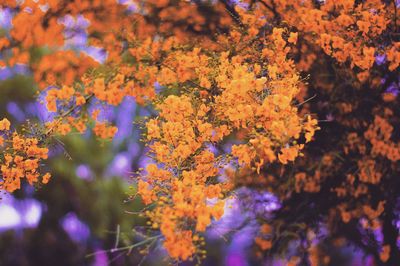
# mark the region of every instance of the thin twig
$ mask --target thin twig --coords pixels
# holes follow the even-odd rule
[[[89,254],[84,257],[88,258],[94,256],[98,254],[102,254],[110,252],[115,252],[128,250],[132,250],[132,249],[143,245],[149,242],[151,242],[159,238],[161,238],[162,235],[156,235],[158,236],[150,237],[142,241],[132,245],[119,248],[115,248],[107,250],[102,250],[92,253]]]
[[[313,96],[298,104],[297,107],[298,107],[308,102],[313,99],[318,95],[314,94]]]

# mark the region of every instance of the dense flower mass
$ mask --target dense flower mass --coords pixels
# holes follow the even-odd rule
[[[10,122],[5,118],[0,121],[0,131],[3,135],[0,138],[0,146],[2,150],[2,155],[0,159],[1,165],[1,173],[2,181],[0,181],[0,189],[5,191],[12,192],[21,188],[21,180],[27,180],[30,185],[41,181],[43,184],[47,184],[51,176],[48,172],[42,176],[39,170],[41,161],[48,158],[48,149],[39,144],[38,138],[28,138],[15,132],[11,134],[10,127]]]
[[[203,231],[211,224],[212,218],[219,219],[223,213],[225,197],[231,193],[232,182],[228,179],[221,182],[220,171],[236,158],[241,166],[259,168],[278,159],[284,164],[295,159],[301,152],[303,144],[298,144],[301,135],[306,134],[308,142],[317,128],[316,121],[309,116],[306,120],[298,116],[297,108],[292,105],[294,98],[298,91],[299,77],[292,62],[286,58],[290,47],[283,38],[284,29],[275,28],[265,41],[272,41],[272,45],[259,51],[243,51],[235,53],[221,52],[211,53],[205,49],[177,49],[167,57],[161,67],[161,80],[156,78],[157,82],[168,89],[178,88],[177,95],[171,94],[157,100],[156,109],[160,112],[157,117],[149,120],[146,125],[147,131],[146,139],[149,143],[150,153],[159,166],[150,164],[138,184],[138,192],[147,204],[153,204],[154,208],[146,213],[150,218],[154,228],[159,228],[166,239],[164,245],[174,259],[186,260],[196,252],[196,239],[200,239],[197,233]],[[229,136],[239,136],[242,144],[232,146],[232,153],[216,154],[213,150]],[[259,65],[258,59],[264,55],[271,65]],[[274,60],[268,60],[267,54],[276,54]],[[278,61],[283,68],[278,70]],[[273,68],[272,74],[267,74]],[[191,229],[190,224],[196,225]]]
[[[172,259],[179,261],[202,257],[203,233],[212,223],[223,216],[227,198],[241,196],[234,193],[241,187],[253,187],[275,195],[283,207],[272,211],[273,215],[253,218],[261,225],[254,240],[258,256],[276,255],[294,242],[302,246],[287,259],[288,265],[295,265],[306,259],[312,265],[328,265],[330,260],[315,242],[323,226],[331,233],[325,240],[332,244],[343,236],[373,255],[377,261],[391,265],[400,259],[397,229],[394,224],[398,214],[399,182],[396,177],[400,171],[399,109],[398,105],[400,52],[398,2],[378,0],[296,1],[279,0],[207,1],[112,1],[8,1],[0,1],[0,6],[12,13],[12,27],[0,38],[1,66],[8,67],[23,63],[31,71],[48,111],[55,116],[35,133],[11,131],[11,123],[6,119],[0,120],[1,178],[0,189],[11,192],[21,188],[21,180],[27,180],[29,184],[49,182],[50,173],[42,174],[39,170],[48,153],[47,142],[57,135],[89,132],[101,139],[112,139],[119,129],[100,115],[102,107],[118,106],[128,97],[133,97],[138,104],[152,109],[152,116],[145,118],[143,141],[148,148],[150,163],[133,177],[137,184],[137,191],[146,207],[142,214],[148,219],[149,233],[161,232],[163,245]],[[77,21],[79,16],[84,18],[83,28],[87,44],[81,50],[68,45],[66,18]],[[97,49],[107,57],[103,60],[95,60],[84,50],[88,47]],[[380,230],[384,237],[380,242],[373,237],[373,230]]]

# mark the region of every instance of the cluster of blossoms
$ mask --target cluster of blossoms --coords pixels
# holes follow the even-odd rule
[[[378,0],[371,0],[358,4],[357,1],[350,0],[336,1],[324,1],[324,3],[316,4],[311,1],[297,1],[276,0],[272,1],[260,1],[259,8],[265,9],[265,12],[279,17],[279,19],[298,29],[302,34],[303,42],[301,45],[302,57],[304,57],[300,63],[301,68],[307,69],[316,58],[313,46],[317,45],[328,55],[334,58],[340,63],[349,63],[351,68],[357,68],[357,74],[359,79],[363,81],[369,77],[369,71],[373,66],[375,59],[375,55],[386,55],[388,63],[388,69],[391,71],[395,70],[400,65],[399,48],[400,42],[393,41],[388,44],[383,46],[379,38],[386,36],[390,37],[394,32],[389,30],[389,26],[396,26],[396,14],[397,4],[395,0],[388,3]],[[274,7],[271,12],[272,5]]]
[[[11,123],[6,119],[0,120],[0,149],[2,153],[0,160],[1,165],[0,166],[0,189],[9,192],[13,192],[21,188],[21,180],[26,179],[30,185],[41,181],[43,184],[47,184],[51,176],[48,172],[42,176],[39,169],[42,161],[48,158],[48,149],[39,144],[39,139],[26,137],[15,132],[11,133],[10,129]]]
[[[395,226],[398,194],[396,177],[399,171],[398,126],[399,128],[398,90],[399,51],[398,32],[399,22],[395,15],[399,4],[395,1],[325,1],[321,4],[310,1],[286,1],[274,0],[249,3],[274,17],[279,22],[299,30],[298,38],[296,68],[311,74],[307,87],[298,97],[318,95],[316,103],[308,102],[302,106],[301,112],[310,113],[317,113],[319,117],[327,117],[326,123],[314,142],[307,145],[303,150],[304,155],[293,164],[285,167],[271,166],[261,173],[245,171],[236,180],[238,186],[262,186],[279,197],[284,207],[277,212],[273,219],[265,219],[267,224],[273,227],[269,236],[273,245],[264,245],[259,241],[260,249],[276,252],[280,243],[296,241],[300,238],[309,243],[309,264],[314,265],[328,265],[331,258],[325,256],[328,252],[324,251],[307,237],[302,237],[297,228],[299,224],[316,235],[321,226],[309,225],[324,216],[334,242],[344,238],[352,241],[372,254],[376,260],[391,265],[399,259],[398,242],[398,230]],[[299,256],[295,256],[295,265],[302,262]],[[375,237],[374,232],[384,235],[382,239]],[[286,223],[282,230],[282,222]],[[310,205],[314,210],[310,212]],[[294,234],[289,236],[288,231]]]
[[[210,52],[204,49],[185,50],[181,49],[170,54],[162,65],[160,78],[156,82],[166,87],[166,91],[176,88],[177,93],[162,97],[157,101],[156,108],[160,113],[157,117],[149,120],[146,125],[147,130],[146,139],[149,143],[150,153],[157,164],[150,164],[138,183],[138,191],[145,203],[154,207],[144,213],[150,218],[153,229],[158,227],[165,238],[164,247],[168,250],[171,257],[178,260],[186,260],[199,251],[198,247],[201,239],[198,234],[204,231],[212,222],[212,218],[219,219],[223,213],[225,199],[232,191],[232,180],[221,177],[222,169],[237,160],[239,168],[246,167],[261,169],[264,165],[278,160],[284,164],[294,160],[301,152],[303,144],[299,144],[300,137],[304,136],[308,142],[318,128],[316,121],[309,116],[305,119],[298,116],[297,108],[293,106],[294,97],[298,91],[299,77],[292,62],[287,57],[290,45],[283,37],[285,30],[276,27],[264,41],[273,44],[261,50],[259,55],[253,51],[243,51],[235,54]],[[240,138],[242,144],[232,146],[232,152],[220,154],[215,149],[230,137]],[[268,63],[260,64],[261,59]]]

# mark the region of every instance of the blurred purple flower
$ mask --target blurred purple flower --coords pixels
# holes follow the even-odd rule
[[[102,250],[98,249],[96,250],[95,251],[95,255],[93,263],[90,265],[95,266],[107,266],[109,265],[107,253],[106,252],[102,252]]]
[[[335,119],[332,113],[328,113],[326,116],[326,120],[330,122],[334,120]]]
[[[114,176],[116,175],[124,177],[129,177],[131,173],[131,156],[127,153],[118,153],[114,158],[114,159],[109,166],[107,170],[107,175],[110,176]]]
[[[135,4],[132,0],[120,0],[118,1],[121,5],[122,4],[127,6],[127,11],[132,12],[138,9],[137,8],[136,2]]]
[[[375,61],[377,65],[381,65],[385,63],[386,61],[386,55],[384,54],[379,55],[379,54],[375,56]]]
[[[18,122],[21,122],[25,120],[25,114],[18,105],[17,103],[13,102],[9,102],[7,105],[7,112],[13,116]]]
[[[113,141],[115,145],[119,145],[122,141],[132,136],[133,126],[134,113],[137,107],[135,102],[132,98],[128,97],[130,98],[125,98],[116,112],[116,126],[118,127],[118,131],[116,135],[113,140]]]
[[[227,234],[231,232],[242,225],[246,218],[246,215],[243,214],[240,208],[240,206],[236,198],[230,199],[225,202],[224,213],[220,220],[214,222],[207,232],[208,236],[212,238],[219,238],[223,235]]]
[[[243,250],[248,247],[252,245],[254,241],[254,238],[257,232],[259,227],[257,222],[253,220],[252,220],[243,228],[236,233],[235,233],[233,238],[230,244],[230,249],[233,250]]]
[[[70,47],[83,48],[84,49],[87,42],[87,38],[86,34],[74,32],[72,33],[71,31],[65,41],[65,45],[68,47]]]
[[[248,8],[249,4],[243,1],[239,0],[232,0],[233,4],[234,4],[246,9]]]
[[[80,220],[76,215],[75,213],[67,213],[61,221],[61,224],[63,228],[68,234],[71,239],[76,242],[82,242],[86,241],[89,237],[90,235],[90,231],[87,225]]]
[[[11,78],[16,75],[27,75],[29,72],[28,68],[24,65],[20,64],[16,64],[13,68],[5,67],[0,68],[0,80],[5,80]]]
[[[16,74],[21,75],[28,75],[30,72],[28,67],[24,64],[17,64],[13,67],[12,71]]]
[[[59,18],[59,23],[65,26],[64,34],[65,38],[65,48],[69,49],[72,48],[82,49],[86,47],[87,43],[87,34],[86,29],[89,25],[89,21],[85,19],[81,14],[76,17],[70,16],[72,15],[67,15],[60,19]]]
[[[17,211],[14,207],[8,204],[0,202],[0,217],[2,217],[0,220],[0,231],[19,227],[21,223],[21,217]]]
[[[76,175],[80,178],[86,180],[92,180],[93,178],[91,170],[89,166],[84,164],[80,164],[76,169]]]
[[[248,265],[246,258],[246,250],[253,244],[254,238],[257,233],[259,226],[250,210],[242,208],[243,207],[240,201],[239,194],[237,197],[226,201],[223,217],[218,221],[213,222],[213,224],[207,231],[207,236],[210,238],[219,238],[225,235],[232,234],[232,238],[229,245],[226,248],[225,265]]]
[[[246,188],[242,188],[237,191],[238,197],[240,200],[244,209],[248,210],[256,216],[267,217],[274,211],[281,208],[281,204],[278,200],[276,196],[268,192],[262,191],[258,191],[254,189]]]
[[[394,82],[389,85],[389,86],[385,91],[385,93],[389,93],[392,94],[397,97],[398,96],[400,92],[400,88],[399,84],[397,84]]]
[[[17,207],[18,205],[18,210],[22,218],[23,226],[23,227],[28,228],[33,228],[37,226],[40,220],[43,211],[43,207],[42,206],[37,200],[31,199],[26,199],[18,202]]]
[[[78,30],[84,30],[90,25],[90,21],[83,16],[81,15],[74,17],[70,15],[67,15],[60,19],[60,23],[61,23],[69,30],[73,29]]]
[[[11,70],[9,68],[5,67],[1,68],[0,69],[0,80],[5,80],[11,78],[13,74]]]
[[[12,27],[12,22],[11,24],[12,18],[12,14],[10,9],[8,8],[1,8],[0,11],[0,28],[2,28],[8,30]]]
[[[383,242],[383,236],[381,228],[376,228],[378,229],[373,230],[374,236],[377,242],[382,244]]]
[[[128,152],[132,157],[133,158],[134,158],[141,155],[140,153],[139,155],[140,149],[140,145],[137,140],[137,139],[130,141],[128,145]]]
[[[90,46],[83,49],[84,52],[95,60],[99,62],[100,63],[104,63],[106,60],[108,56],[107,52],[102,48],[93,46]]]
[[[0,231],[14,229],[33,228],[37,226],[40,220],[43,210],[43,205],[36,200],[32,199],[17,200],[11,196],[3,197],[3,198],[0,202]]]
[[[81,51],[85,53],[100,63],[104,63],[107,57],[105,50],[99,47],[92,46],[88,46],[88,41],[87,28],[90,24],[90,21],[83,16],[79,15],[75,17],[68,15],[58,21],[65,26],[64,36],[65,34],[65,47],[63,48],[70,49],[76,49]]]
[[[96,100],[95,102],[93,99],[93,110],[100,110],[100,112],[98,116],[98,121],[112,121],[115,117],[116,113],[116,109],[112,106],[106,105],[98,105],[99,101]]]
[[[262,217],[267,218],[272,214],[272,212],[280,208],[281,204],[273,194],[265,192],[261,192],[247,188],[242,188],[236,191],[236,197],[226,201],[225,205],[224,214],[220,220],[213,223],[207,232],[207,235],[212,238],[218,238],[229,233],[237,231],[234,235],[229,249],[238,249],[240,250],[252,244],[252,240],[257,232],[259,226],[255,218],[262,216]]]
[[[145,167],[149,164],[152,164],[157,163],[155,161],[147,156],[142,156],[139,160],[138,167],[141,168],[147,168]],[[145,148],[143,152],[145,155],[148,151],[148,148]]]
[[[245,257],[243,253],[233,252],[232,252],[228,254],[225,259],[225,265],[232,266],[245,266],[249,264],[246,261]]]
[[[243,228],[237,228],[239,229],[233,236],[229,245],[227,249],[227,254],[225,260],[227,265],[248,265],[246,258],[246,252],[248,248],[252,246],[254,242],[254,237],[255,237],[259,227],[257,221],[252,220],[246,224]]]

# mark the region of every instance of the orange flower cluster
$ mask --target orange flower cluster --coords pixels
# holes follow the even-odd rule
[[[369,0],[362,4],[357,4],[354,0],[332,1],[325,1],[319,5],[312,1],[265,0],[267,1],[257,1],[257,8],[264,10],[264,14],[269,14],[296,28],[301,32],[302,42],[301,46],[303,63],[301,61],[302,68],[308,68],[316,58],[312,51],[308,52],[311,46],[316,45],[320,46],[326,54],[331,56],[341,63],[349,62],[352,68],[356,67],[360,74],[360,80],[364,80],[375,61],[375,54],[386,55],[391,72],[399,66],[399,43],[394,41],[384,47],[379,44],[379,37],[386,36],[388,29],[391,25],[397,26],[399,22],[396,18],[396,3],[392,1],[388,2],[377,0]]]
[[[103,139],[111,139],[114,137],[118,130],[115,126],[110,126],[106,124],[108,123],[96,123],[96,124],[93,129],[93,131],[95,134],[97,136]]]
[[[180,49],[167,56],[161,67],[157,82],[168,89],[176,88],[179,92],[160,99],[156,107],[159,112],[157,117],[149,120],[146,125],[147,130],[146,139],[149,143],[150,153],[157,163],[149,165],[138,183],[138,192],[145,204],[154,206],[144,214],[150,218],[152,228],[159,228],[165,238],[164,245],[171,257],[177,260],[186,260],[199,251],[198,234],[206,229],[212,222],[212,218],[219,219],[223,213],[225,198],[232,189],[229,180],[221,182],[219,169],[226,166],[234,159],[238,160],[242,167],[255,167],[259,169],[276,160],[285,163],[292,161],[299,155],[303,145],[298,143],[301,136],[305,134],[308,142],[318,128],[316,121],[309,116],[305,122],[298,114],[297,108],[293,106],[294,97],[298,91],[299,78],[292,61],[286,58],[290,48],[283,37],[285,29],[276,28],[263,42],[270,44],[268,48],[260,50],[258,54],[253,50],[232,54],[223,52],[211,54],[205,49]],[[228,135],[240,135],[244,143],[232,146],[232,154],[216,155],[211,148],[225,140]],[[259,64],[260,55],[267,59],[269,64]],[[263,76],[264,71],[269,75]]]
[[[307,141],[310,141],[315,132],[318,128],[316,120],[308,116],[307,123],[299,118],[297,108],[291,104],[299,90],[299,77],[294,70],[293,62],[287,59],[287,55],[290,49],[283,37],[284,29],[275,28],[268,40],[270,47],[262,49],[262,55],[271,63],[267,67],[269,78],[256,80],[253,86],[247,88],[249,74],[246,74],[245,68],[241,68],[237,65],[227,64],[222,67],[227,70],[233,68],[232,78],[236,76],[241,80],[237,82],[234,78],[230,80],[230,88],[224,91],[217,99],[219,112],[233,123],[235,128],[241,127],[249,131],[252,137],[247,144],[235,145],[232,149],[232,153],[239,158],[239,162],[244,163],[247,167],[256,166],[258,172],[264,164],[273,162],[277,159],[284,164],[295,159],[304,145],[296,143],[304,131]],[[282,148],[280,152],[276,157],[276,145]],[[253,101],[255,93],[259,97],[257,101]],[[257,64],[253,69],[257,70]],[[252,161],[256,165],[250,165]]]
[[[263,224],[260,228],[260,234],[259,236],[255,238],[255,244],[259,246],[262,251],[270,250],[272,246],[272,240],[270,239],[272,231],[272,227],[268,224]]]
[[[78,54],[75,51],[66,51],[58,51],[48,55],[42,57],[39,63],[32,65],[35,80],[39,86],[39,88],[44,89],[50,86],[61,84],[69,86],[73,85],[75,81],[82,77],[85,72],[89,69],[94,67],[99,64],[90,57],[82,52]]]
[[[299,99],[305,96],[316,97],[316,104],[313,100],[301,106],[301,112],[308,113],[312,110],[323,116],[327,115],[326,125],[314,142],[302,149],[304,156],[298,159],[294,165],[289,164],[283,168],[278,165],[272,165],[260,170],[254,167],[252,172],[238,172],[235,181],[236,186],[262,187],[278,196],[283,203],[283,208],[272,221],[268,221],[275,230],[285,223],[286,232],[278,232],[271,246],[278,245],[292,238],[281,235],[292,233],[290,227],[299,225],[290,221],[298,214],[305,228],[316,228],[308,224],[323,218],[334,236],[342,236],[352,240],[352,230],[357,230],[355,225],[362,223],[367,235],[373,230],[381,230],[384,236],[382,251],[377,251],[376,259],[395,264],[399,257],[396,239],[398,232],[393,223],[398,190],[394,188],[399,169],[399,145],[398,140],[399,114],[397,89],[399,64],[398,33],[399,21],[396,17],[397,12],[396,1],[368,1],[302,1],[264,0],[262,1],[246,1],[254,10],[254,14],[262,13],[282,24],[298,31],[296,49],[291,50],[297,55],[296,68],[311,74],[310,82],[300,85],[306,88]],[[243,162],[249,161],[252,156],[263,154],[258,150],[239,150]],[[321,256],[313,256],[310,248],[309,261],[313,260],[315,265],[327,265]],[[265,239],[261,238],[255,241],[260,250],[265,250]],[[368,252],[377,248],[372,245],[359,245]],[[392,92],[383,92],[392,81]],[[317,208],[315,217],[308,208]],[[299,201],[304,202],[304,208],[298,205]],[[298,232],[292,232],[299,237]]]
[[[393,126],[385,119],[379,116],[375,116],[374,123],[369,126],[368,130],[364,134],[365,138],[370,142],[372,146],[371,153],[373,155],[380,155],[386,157],[393,162],[400,161],[400,143],[396,143],[391,140],[393,132]]]
[[[21,43],[24,48],[28,48],[34,46],[49,46],[53,47],[62,45],[63,41],[63,26],[57,22],[58,17],[48,17],[46,9],[52,9],[57,7],[59,1],[34,1],[25,1],[18,3],[18,7],[23,11],[17,13],[13,19],[13,27],[10,33],[13,40]],[[0,1],[0,6],[8,6],[15,7],[18,1]],[[31,23],[27,23],[28,20]],[[9,3],[14,2],[14,4]]]
[[[218,219],[222,216],[224,207],[224,195],[230,187],[227,183],[219,183],[217,178],[219,165],[217,157],[207,148],[206,144],[211,143],[213,136],[213,127],[206,117],[207,107],[197,98],[190,98],[186,95],[180,96],[171,95],[158,105],[160,112],[159,117],[148,121],[147,126],[148,131],[147,138],[150,142],[150,148],[155,160],[164,167],[160,168],[154,164],[147,165],[147,174],[142,177],[138,184],[138,192],[141,196],[145,204],[152,204],[156,206],[150,211],[146,212],[152,223],[153,228],[159,228],[165,238],[164,245],[173,259],[186,260],[196,252],[199,238],[198,233],[203,232],[213,219]],[[203,104],[197,110],[193,107],[199,104]]]
[[[0,137],[0,148],[2,152],[2,155],[0,159],[0,170],[1,174],[0,183],[0,191],[4,190],[5,191],[12,192],[21,188],[21,179],[26,179],[30,185],[39,182],[40,176],[42,180],[42,183],[47,184],[50,178],[50,174],[46,173],[42,178],[39,170],[41,161],[48,158],[48,149],[41,147],[37,138],[27,138],[15,132],[13,133],[10,132],[10,122],[6,119],[0,120],[0,133],[5,134]]]
[[[90,57],[82,53],[78,53],[65,47],[65,43],[63,19],[67,17],[75,20],[79,15],[88,20],[87,32],[89,45],[104,49],[107,56],[107,62],[113,64],[119,64],[123,62],[124,42],[128,41],[134,31],[138,40],[151,39],[157,34],[168,36],[172,35],[183,42],[193,38],[206,35],[205,42],[212,43],[209,39],[211,32],[228,26],[232,20],[230,15],[221,3],[210,5],[205,3],[194,4],[184,1],[130,1],[123,5],[114,0],[76,1],[50,1],[46,0],[34,1],[24,1],[0,0],[0,7],[10,8],[13,14],[12,27],[7,37],[0,38],[0,49],[5,56],[0,60],[0,65],[12,66],[16,64],[25,64],[31,67],[36,81],[41,89],[51,85],[73,85],[75,79],[79,80],[83,73],[97,65]],[[128,10],[128,5],[135,5],[137,9],[133,12]],[[147,91],[137,91],[136,96],[141,97],[141,92],[146,95]]]

